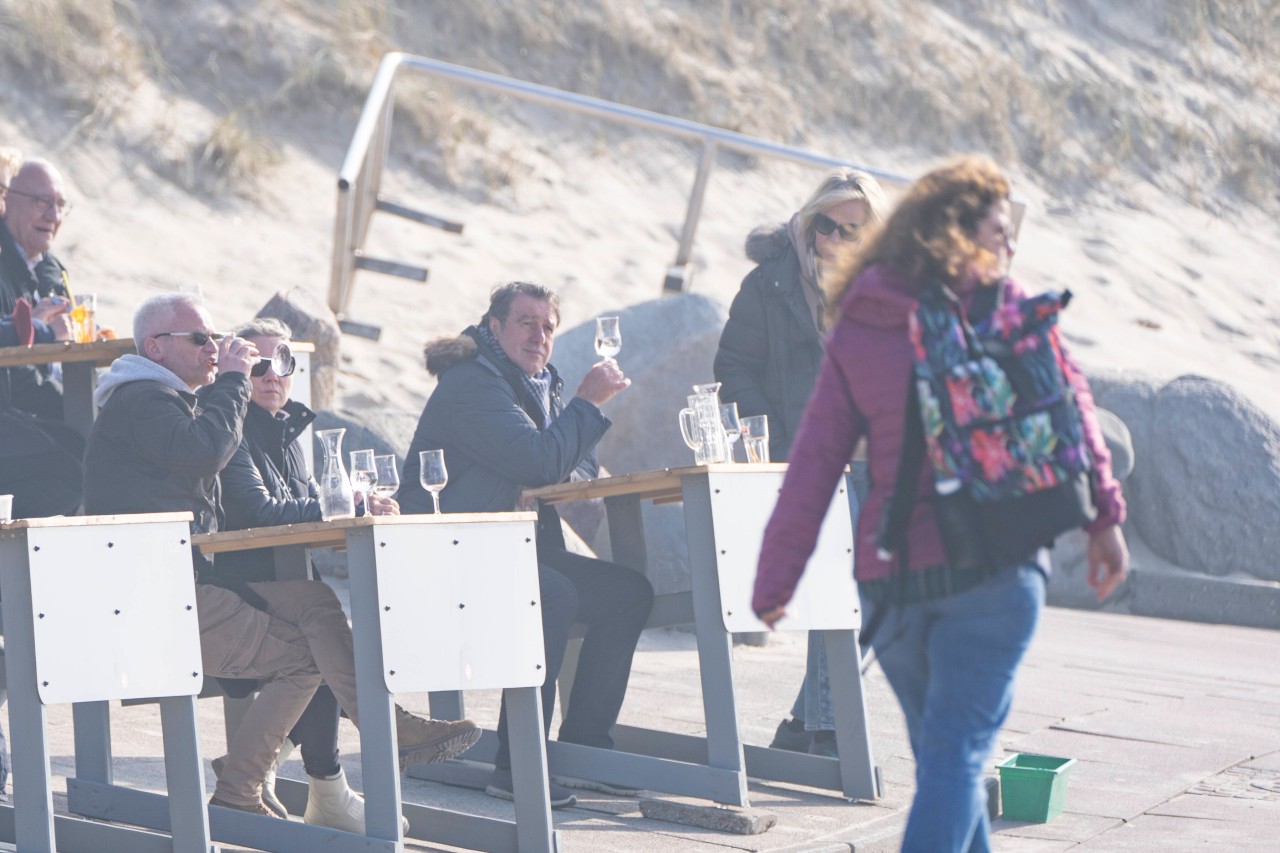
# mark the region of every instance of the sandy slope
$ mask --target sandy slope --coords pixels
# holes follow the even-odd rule
[[[490,285],[514,278],[534,279],[563,289],[566,324],[657,296],[683,214],[689,167],[668,147],[636,144],[624,159],[582,161],[574,174],[546,175],[517,204],[485,204],[438,190],[403,171],[387,181],[393,194],[467,223],[460,238],[385,217],[375,221],[369,251],[380,256],[425,263],[432,272],[427,286],[365,273],[357,279],[358,318],[384,326],[381,342],[345,339],[342,390],[348,407],[376,403],[417,410],[430,384],[418,356],[424,339],[457,331],[482,312]],[[1030,207],[1014,271],[1034,287],[1071,287],[1078,297],[1067,314],[1066,329],[1078,356],[1089,367],[1121,368],[1163,377],[1197,372],[1233,383],[1277,417],[1280,395],[1273,380],[1280,305],[1272,279],[1280,263],[1280,232],[1260,216],[1228,222],[1153,193],[1144,209],[1104,209],[1059,199],[1024,181],[1016,187]],[[291,155],[256,203],[239,201],[205,204],[142,172],[129,174],[98,152],[68,151],[61,155],[77,205],[58,239],[79,290],[96,289],[104,321],[126,329],[131,307],[147,294],[168,288],[198,286],[210,298],[217,323],[225,326],[252,315],[276,289],[299,287],[326,294],[335,166]],[[778,168],[750,173],[720,172],[712,189],[698,239],[696,289],[727,303],[749,266],[741,252],[741,239],[753,224],[782,217],[800,201],[814,178],[801,169]],[[0,135],[36,152],[41,147],[0,122]]]
[[[276,290],[300,287],[326,295],[336,172],[354,124],[344,107],[327,110],[310,100],[272,116],[281,162],[240,195],[190,193],[155,172],[156,150],[175,147],[227,111],[207,89],[216,56],[236,73],[279,70],[228,39],[235,16],[218,4],[191,11],[204,23],[187,31],[150,4],[144,14],[170,28],[161,41],[171,77],[163,85],[135,75],[109,122],[86,123],[20,91],[0,89],[0,140],[63,166],[76,207],[56,246],[80,290],[97,290],[103,320],[125,330],[133,304],[151,292],[197,286],[209,297],[219,326],[249,318]],[[673,259],[696,157],[674,143],[592,127],[572,135],[549,113],[519,111],[520,126],[504,124],[515,112],[504,107],[488,115],[483,140],[463,138],[462,145],[491,152],[493,181],[454,191],[429,178],[431,160],[398,139],[385,190],[411,204],[467,223],[460,238],[386,217],[375,220],[368,249],[374,255],[428,265],[432,274],[427,286],[361,273],[355,317],[384,327],[381,343],[347,338],[340,390],[345,406],[384,405],[417,411],[431,386],[419,357],[425,339],[455,332],[480,315],[491,285],[516,278],[534,279],[561,289],[566,324],[658,296],[665,268]],[[1164,377],[1197,372],[1232,383],[1280,418],[1280,392],[1272,378],[1279,353],[1280,296],[1272,282],[1280,263],[1280,226],[1257,208],[1201,196],[1202,208],[1185,202],[1177,180],[1123,172],[1108,179],[1109,192],[1064,189],[1065,182],[1015,173],[1015,191],[1030,207],[1013,272],[1034,288],[1069,287],[1078,295],[1064,321],[1076,354],[1087,367],[1129,370]],[[996,41],[1026,24],[1023,40],[1057,71],[1077,73],[1080,85],[1112,77],[1129,87],[1159,71],[1147,94],[1158,111],[1177,103],[1240,106],[1238,119],[1260,126],[1275,122],[1275,89],[1241,90],[1255,68],[1234,57],[1230,38],[1186,46],[1140,26],[1118,31],[1128,11],[1035,14],[1028,3],[998,30],[988,24],[982,38]],[[710,187],[696,245],[694,288],[727,304],[748,268],[741,242],[753,225],[787,218],[816,182],[817,173],[797,167],[723,162]],[[904,145],[870,143],[866,129],[856,125],[841,133],[812,129],[809,147],[906,175],[917,175],[939,159]],[[968,62],[974,30],[935,8],[921,28],[923,44],[953,46],[956,68]],[[1108,113],[1060,143],[1062,161],[1111,163],[1116,154],[1101,147]],[[751,96],[750,80],[782,72],[759,67],[755,78],[725,77]],[[498,66],[517,55],[509,44],[492,44]],[[287,28],[266,31],[255,18],[245,32],[298,35]],[[409,43],[448,35],[405,31]],[[967,146],[931,139],[937,150]],[[660,29],[672,23],[660,15],[649,22]]]

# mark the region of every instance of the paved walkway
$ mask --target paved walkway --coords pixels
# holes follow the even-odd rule
[[[1280,849],[1280,649],[1280,632],[1049,608],[1021,678],[1014,711],[1001,739],[1002,752],[1027,751],[1074,757],[1064,814],[1046,825],[997,822],[996,851],[1259,851]],[[910,797],[913,767],[900,714],[882,675],[874,665],[867,677],[874,746],[885,784],[885,798],[876,804],[850,804],[825,792],[752,782],[752,807],[777,815],[777,826],[758,836],[731,835],[643,818],[637,800],[588,795],[574,808],[554,813],[567,853],[630,851],[690,853],[895,850]],[[622,720],[697,733],[700,714],[693,635],[670,630],[647,633],[638,656]],[[776,635],[765,648],[739,646],[734,656],[747,741],[765,745],[791,702],[803,669],[804,645],[800,636]],[[113,711],[117,780],[159,790],[163,781],[158,713],[151,706]],[[511,805],[470,790],[405,779],[404,797],[484,814],[511,815]],[[48,709],[54,773],[72,770],[70,708]],[[200,710],[205,758],[222,753],[220,703],[204,700]],[[357,736],[348,723],[343,724],[343,763],[357,788],[360,780]],[[468,713],[491,726],[496,717],[497,693],[468,694]],[[407,708],[426,709],[426,696],[402,696]],[[300,761],[288,762],[284,775],[303,779]],[[410,844],[408,850],[427,851],[439,848]]]

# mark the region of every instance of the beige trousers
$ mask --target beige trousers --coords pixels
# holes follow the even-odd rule
[[[357,719],[353,647],[350,626],[333,591],[321,581],[301,580],[250,584],[268,604],[267,613],[253,608],[232,591],[204,584],[196,586],[203,666],[207,675],[254,679],[263,682],[257,698],[251,705],[228,746],[228,760],[215,789],[215,796],[227,802],[247,806],[258,802],[263,781],[281,745],[323,679],[354,723]]]

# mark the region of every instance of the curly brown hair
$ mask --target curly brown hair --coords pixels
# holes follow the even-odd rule
[[[862,271],[875,264],[885,264],[916,289],[938,279],[951,286],[975,270],[981,275],[995,271],[995,257],[974,242],[978,223],[993,205],[1009,197],[1009,182],[995,162],[985,156],[970,155],[956,158],[919,179],[907,190],[883,225],[827,279],[828,307],[833,322],[838,316],[843,295]]]

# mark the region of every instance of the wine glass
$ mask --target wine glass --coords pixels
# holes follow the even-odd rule
[[[743,434],[736,401],[720,405],[720,415],[722,426],[726,434],[726,439],[728,447],[728,462],[735,462],[734,453],[734,444]]]
[[[374,460],[374,451],[370,449],[352,451],[350,455],[350,477],[353,490],[360,493],[368,511],[368,496],[373,490],[378,480],[377,471]]]
[[[619,324],[621,318],[614,316],[597,318],[596,323],[595,349],[598,355],[606,359],[614,359],[620,351],[622,343]]]
[[[435,513],[440,514],[439,492],[448,484],[448,474],[442,449],[433,449],[419,452],[420,465],[419,478],[421,486],[427,491],[431,493]]]
[[[391,498],[398,490],[400,483],[395,454],[374,455],[374,461],[376,473],[376,481],[374,492],[381,497]]]

